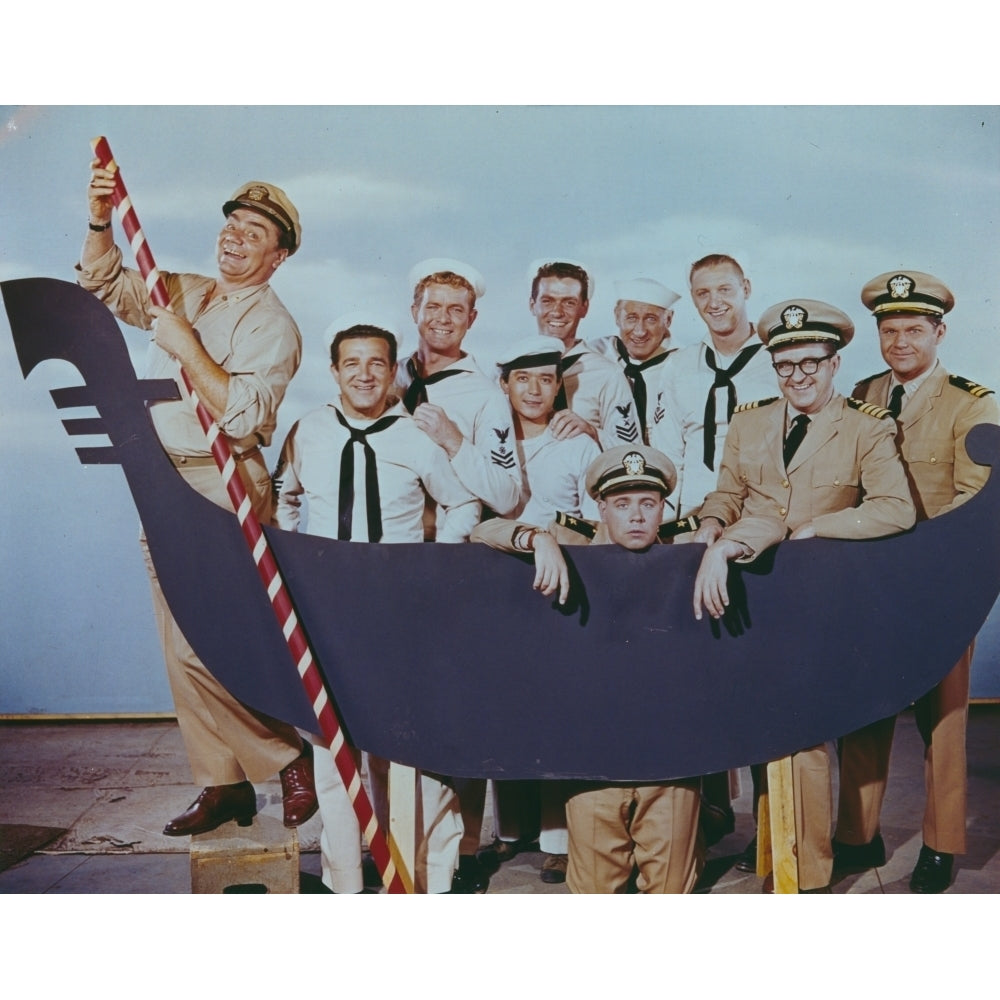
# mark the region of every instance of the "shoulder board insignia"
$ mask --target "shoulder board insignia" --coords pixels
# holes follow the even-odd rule
[[[875,380],[891,373],[891,369],[875,374],[860,380],[856,384],[859,386],[868,384]]]
[[[558,524],[576,532],[590,539],[595,538],[597,531],[597,525],[592,522],[569,515],[562,512],[557,512],[555,519]]]
[[[665,541],[678,535],[695,531],[698,529],[700,523],[697,515],[690,515],[688,517],[669,522],[662,523],[658,530],[658,536],[661,541]]]
[[[750,410],[776,402],[781,397],[771,397],[741,404],[740,404],[734,409],[734,413],[737,413]]]
[[[985,387],[961,376],[955,375],[949,375],[949,384],[963,390],[978,398],[993,394],[994,390]]]
[[[879,419],[892,418],[891,412],[887,409],[877,405],[862,401],[852,397],[847,397],[846,401],[848,406],[861,412],[869,416]]]

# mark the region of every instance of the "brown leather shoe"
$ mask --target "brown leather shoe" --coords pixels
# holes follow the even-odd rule
[[[318,803],[314,783],[313,748],[310,742],[304,741],[301,754],[279,773],[283,796],[283,825],[288,828],[296,827],[308,821],[318,810]]]
[[[252,783],[246,781],[235,784],[206,787],[186,811],[169,822],[162,831],[166,836],[185,836],[206,833],[231,820],[235,820],[239,826],[250,826],[257,811],[255,792]]]

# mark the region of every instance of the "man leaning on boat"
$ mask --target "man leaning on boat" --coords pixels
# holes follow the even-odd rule
[[[78,267],[78,283],[101,299],[123,323],[153,332],[147,362],[146,378],[177,378],[182,365],[203,404],[230,442],[239,475],[261,523],[270,523],[272,508],[270,477],[260,449],[271,441],[279,405],[301,358],[301,337],[296,324],[268,283],[274,272],[301,244],[301,228],[296,208],[279,187],[256,181],[242,185],[222,207],[224,222],[216,243],[217,276],[160,272],[170,298],[169,310],[153,305],[140,273],[126,266],[111,233],[113,173],[93,161],[88,192],[89,224]],[[165,825],[166,836],[183,836],[207,832],[230,820],[249,826],[257,810],[253,783],[280,773],[285,826],[300,826],[316,812],[311,745],[303,742],[293,727],[258,713],[239,702],[205,668],[179,629],[168,608],[143,538],[143,549],[152,589],[154,608],[178,720],[195,782],[205,787],[188,810]],[[232,508],[190,397],[151,404],[150,415],[164,448],[187,483],[222,507]]]

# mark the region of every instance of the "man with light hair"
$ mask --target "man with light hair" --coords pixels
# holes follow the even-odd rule
[[[673,305],[681,296],[653,279],[640,277],[615,283],[617,298],[614,315],[619,333],[590,342],[593,348],[622,368],[631,388],[644,442],[648,444],[650,428],[665,417],[660,384],[664,363],[673,352],[670,346],[670,328],[674,313]]]

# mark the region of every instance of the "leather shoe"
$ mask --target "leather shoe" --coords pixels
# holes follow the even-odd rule
[[[561,884],[565,882],[568,864],[568,856],[564,854],[551,854],[546,857],[541,866],[540,878],[543,883],[550,884]]]
[[[185,836],[206,833],[233,819],[242,827],[250,826],[257,811],[255,792],[252,783],[246,781],[234,784],[206,787],[187,810],[167,823],[162,833],[167,836]]]
[[[757,869],[757,837],[754,836],[743,851],[738,857],[734,866],[737,871],[748,873],[756,873]]]
[[[952,854],[934,851],[926,845],[922,845],[917,863],[910,879],[910,892],[925,894],[933,894],[943,892],[951,884],[954,858]]]
[[[310,819],[318,811],[318,803],[314,782],[313,750],[311,742],[304,741],[301,754],[283,769],[279,773],[283,799],[283,825],[288,828],[297,827]]]
[[[699,822],[707,847],[711,847],[735,830],[735,813],[731,807],[725,808],[712,803],[702,797],[700,805]]]
[[[832,845],[834,857],[834,866],[839,870],[861,870],[880,867],[886,863],[886,851],[884,842],[881,834],[877,834],[871,841],[858,845],[853,845],[833,840]]]
[[[502,864],[512,859],[523,851],[529,850],[533,846],[531,842],[521,839],[513,841],[503,841],[495,837],[493,843],[489,846],[480,850],[476,856],[482,869],[489,875],[496,874]]]
[[[487,891],[490,880],[488,876],[482,869],[476,857],[472,855],[459,855],[459,866],[453,877],[451,894],[483,894]]]

